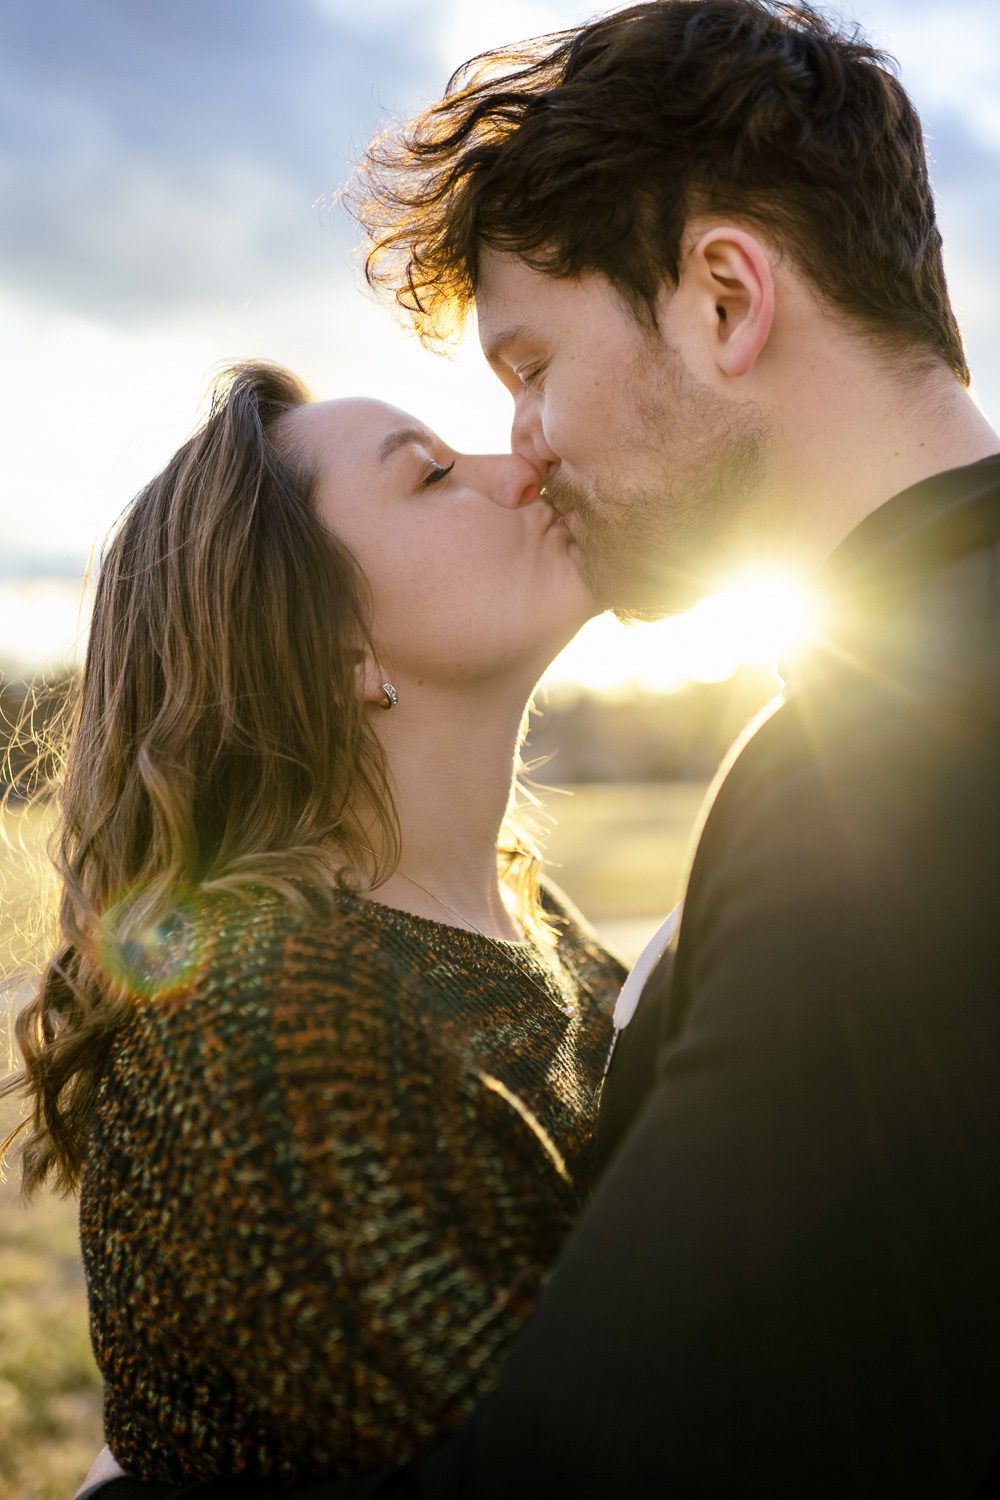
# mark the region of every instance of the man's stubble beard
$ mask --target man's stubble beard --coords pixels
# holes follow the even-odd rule
[[[654,456],[643,478],[619,484],[601,475],[591,495],[557,475],[545,486],[546,497],[561,511],[574,511],[572,530],[580,550],[579,564],[588,587],[600,603],[624,620],[653,620],[687,608],[718,585],[726,571],[738,568],[748,554],[751,522],[763,489],[768,425],[758,405],[727,400],[691,377],[677,354],[668,350],[658,363],[655,379],[626,390],[622,398],[635,406],[636,426],[621,450],[632,468],[637,454]]]

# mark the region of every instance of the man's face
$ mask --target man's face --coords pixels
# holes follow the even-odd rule
[[[651,617],[683,608],[721,581],[720,576],[742,558],[749,501],[761,489],[766,426],[756,405],[732,400],[694,378],[671,342],[671,320],[671,299],[664,297],[659,329],[642,324],[605,278],[593,274],[574,281],[547,276],[510,255],[488,252],[483,257],[476,301],[480,340],[489,363],[515,399],[512,449],[546,470],[546,496],[562,513],[579,547],[581,565],[597,598],[620,614]]]

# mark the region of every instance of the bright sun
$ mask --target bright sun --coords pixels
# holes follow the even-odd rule
[[[689,681],[711,682],[724,680],[746,664],[773,667],[781,655],[815,629],[815,606],[805,586],[786,575],[755,574],[703,599],[686,612],[654,624],[623,626],[608,614],[590,622],[552,666],[544,681],[551,685],[581,685],[596,691],[611,692],[636,688],[671,692]]]

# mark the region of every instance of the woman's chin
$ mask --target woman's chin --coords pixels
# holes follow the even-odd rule
[[[538,672],[539,676],[543,675],[557,658],[571,643],[590,620],[605,612],[605,607],[588,594],[585,604],[579,611],[573,621],[557,634],[553,633],[552,637],[546,642],[546,651]]]
[[[599,587],[592,568],[588,567],[586,554],[580,544],[575,539],[569,541],[566,547],[566,556],[571,565],[581,598],[581,608],[587,611],[581,618],[581,624],[587,620],[608,610],[611,606],[605,594]]]
[[[581,575],[581,594],[579,614],[578,620],[573,630],[573,636],[589,621],[607,612],[610,607],[606,599],[601,598],[586,578]]]

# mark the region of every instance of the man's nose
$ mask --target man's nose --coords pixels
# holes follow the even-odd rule
[[[554,468],[558,465],[559,459],[545,440],[538,404],[530,392],[523,392],[515,401],[515,408],[511,431],[511,448],[513,453],[533,464],[539,474],[539,481],[542,485]]]

